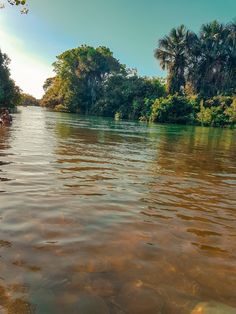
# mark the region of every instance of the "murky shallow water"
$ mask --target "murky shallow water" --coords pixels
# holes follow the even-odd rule
[[[22,108],[20,114],[15,115],[14,125],[9,129],[0,128],[0,313],[22,314],[29,313],[44,314],[149,313],[190,313],[198,302],[218,301],[236,308],[236,230],[236,131],[196,127],[161,125],[146,126],[146,124],[130,122],[117,122],[108,119],[88,118],[67,114],[51,113],[38,108]]]

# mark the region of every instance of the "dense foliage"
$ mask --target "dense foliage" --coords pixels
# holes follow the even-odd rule
[[[19,103],[20,99],[20,92],[19,88],[15,85],[15,83],[11,78],[10,76],[9,65],[10,60],[7,55],[1,52],[1,49],[0,51],[0,108],[6,107],[9,108],[13,108]]]
[[[99,115],[116,117],[128,119],[139,119],[148,120],[151,112],[151,106],[155,99],[165,95],[165,89],[158,79],[150,78],[140,77],[135,73],[129,75],[127,74],[111,76],[104,84],[102,89],[101,96],[96,105],[94,109],[93,113]]]
[[[167,82],[157,78],[140,77],[135,70],[128,69],[117,60],[109,49],[105,47],[94,48],[86,45],[66,51],[57,57],[57,61],[53,64],[56,75],[52,78],[47,79],[44,85],[45,94],[41,101],[41,105],[58,111],[75,112],[86,114],[109,116],[117,118],[134,119],[167,123],[197,124],[215,126],[235,125],[236,95],[236,22],[225,25],[215,21],[201,27],[199,34],[195,34],[182,25],[176,29],[172,29],[170,33],[159,41],[159,45],[155,52],[155,56],[160,62],[163,69],[167,71]]]
[[[232,97],[220,96],[222,97],[217,96],[200,103],[200,110],[197,114],[197,121],[202,124],[200,125],[211,126],[216,126],[221,127],[226,125],[230,125],[233,126],[236,122],[236,97]]]
[[[115,74],[122,73],[124,67],[114,58],[110,50],[105,47],[101,47],[95,48],[87,46],[83,46],[66,51],[57,57],[57,60],[54,64],[54,69],[56,73],[56,77],[48,79],[45,83],[44,88],[46,93],[42,100],[42,104],[51,108],[57,108],[58,105],[63,107],[67,110],[73,112],[79,112],[88,114],[92,112],[93,108],[100,96],[103,83],[110,76]]]
[[[165,98],[160,98],[155,101],[152,107],[152,111],[151,113],[150,120],[154,122],[174,123],[187,124],[199,124],[205,126],[215,126],[220,127],[227,126],[233,126],[236,122],[236,97],[222,96],[216,96],[210,99],[204,100],[198,97],[194,96],[182,96],[175,94],[177,95],[170,95]]]
[[[20,98],[20,105],[25,106],[38,106],[40,105],[40,101],[31,95],[26,93],[21,93]]]
[[[162,68],[168,71],[167,89],[170,94],[180,93],[183,94],[186,92],[186,87],[196,94],[206,97],[212,97],[218,95],[231,95],[236,92],[236,22],[225,25],[215,21],[211,23],[202,25],[200,32],[196,34],[188,30],[182,25],[176,29],[172,29],[169,35],[159,40],[159,46],[155,51],[155,57],[160,61]]]
[[[142,115],[146,115],[147,108],[150,112],[150,106],[147,107],[147,99],[154,101],[157,97],[163,96],[165,92],[164,86],[156,79],[138,77],[136,71],[126,69],[118,60],[114,58],[112,53],[107,47],[101,47],[95,48],[87,46],[83,46],[67,51],[57,57],[57,61],[54,63],[55,77],[47,79],[44,85],[45,94],[42,99],[41,103],[42,105],[56,110],[74,112],[78,112],[84,114],[93,114],[109,116],[114,116],[117,112],[121,117],[128,118],[138,118]]]
[[[189,123],[193,123],[195,119],[195,111],[197,108],[197,99],[188,97],[173,95],[171,95],[165,98],[160,98],[155,101],[152,107],[152,110],[150,120],[154,122],[175,123],[179,123],[184,124]]]

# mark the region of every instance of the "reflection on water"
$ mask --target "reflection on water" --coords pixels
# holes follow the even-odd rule
[[[235,228],[236,224],[236,132],[232,130],[212,129],[197,127],[162,125],[152,125],[130,122],[115,122],[108,119],[79,117],[75,115],[46,112],[39,108],[23,108],[20,114],[15,115],[14,123],[11,129],[0,128],[0,312],[17,314],[34,313],[38,314],[67,313],[132,313],[190,313],[201,302],[218,302],[236,308]]]

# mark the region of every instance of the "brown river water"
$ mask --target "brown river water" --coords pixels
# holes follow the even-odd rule
[[[168,125],[149,125],[141,123],[49,112],[39,108],[21,108],[19,113],[15,114],[12,127],[0,129],[0,313],[13,314],[102,314],[106,313],[153,314],[190,314],[199,302],[218,302],[236,309],[236,130]]]

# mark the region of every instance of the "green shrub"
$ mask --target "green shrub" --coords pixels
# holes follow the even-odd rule
[[[120,112],[116,112],[114,117],[115,121],[118,121],[122,119],[122,114]]]
[[[190,124],[194,122],[195,113],[196,99],[176,95],[172,95],[165,98],[160,98],[155,101],[152,107],[152,111],[151,113],[150,120],[153,122],[176,123],[181,124],[185,124],[189,123]]]
[[[222,127],[228,124],[229,120],[228,118],[225,114],[224,109],[222,106],[217,106],[219,107],[212,107],[211,109],[211,113],[212,117],[211,126]]]
[[[211,109],[209,108],[205,108],[203,104],[203,102],[202,100],[200,106],[200,110],[197,114],[197,121],[201,123],[201,125],[208,126],[210,125],[212,120]]]
[[[236,98],[234,98],[232,103],[224,112],[227,117],[228,117],[228,121],[230,125],[235,125],[236,123]]]
[[[68,110],[64,105],[60,104],[58,105],[56,105],[54,109],[55,111],[60,112],[68,112]]]
[[[233,98],[229,96],[215,96],[215,97],[205,100],[204,105],[206,107],[221,107],[225,109],[230,106],[233,101]]]
[[[234,101],[232,97],[224,96],[217,96],[210,99],[205,100],[205,103],[202,99],[200,106],[200,110],[197,114],[197,122],[198,122],[202,125],[207,126],[211,126],[222,127],[228,125],[232,125],[236,123],[236,101],[235,99]]]

